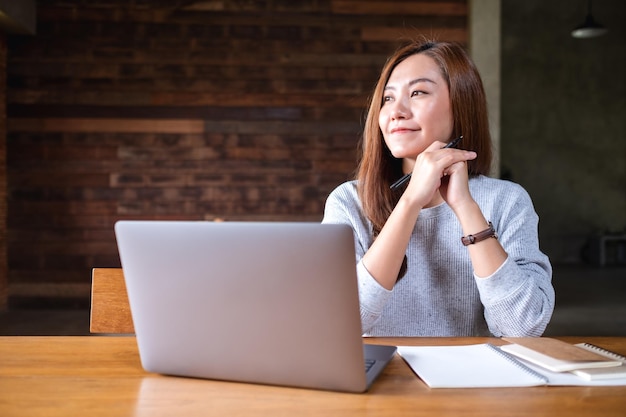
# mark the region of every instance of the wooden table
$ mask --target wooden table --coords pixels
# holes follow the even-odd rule
[[[108,336],[24,337],[0,337],[0,417],[27,416],[31,417],[44,416],[80,417],[115,416],[297,416],[456,416],[497,417],[521,416],[592,416],[596,417],[626,416],[626,387],[550,387],[475,389],[430,389],[415,375],[400,357],[396,356],[367,394],[352,394],[173,377],[147,373],[141,369],[135,338],[131,336],[117,337]],[[444,345],[500,342],[497,338],[408,338],[404,339],[367,339],[369,343],[401,345]],[[626,337],[567,337],[562,339],[572,343],[591,342],[626,356]]]

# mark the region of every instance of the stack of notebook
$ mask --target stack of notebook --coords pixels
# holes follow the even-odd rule
[[[523,387],[544,385],[555,386],[573,386],[626,385],[626,357],[617,354],[593,345],[584,343],[575,345],[549,338],[502,338],[507,344],[500,346],[485,344],[450,346],[398,346],[398,352],[420,378],[431,388],[513,387]]]
[[[571,372],[578,376],[588,380],[626,378],[626,357],[617,354],[591,344],[583,343],[572,345],[559,340],[548,338],[503,338],[512,344],[501,346],[502,350],[541,367],[553,372]]]

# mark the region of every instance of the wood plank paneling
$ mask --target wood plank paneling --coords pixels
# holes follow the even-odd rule
[[[463,16],[467,15],[467,6],[465,2],[453,1],[372,1],[346,0],[331,0],[332,11],[336,13],[361,14],[369,14],[378,15],[382,14],[405,15],[424,15],[428,16],[432,15]]]
[[[143,119],[96,119],[82,118],[78,119],[72,118],[40,118],[34,119],[28,118],[10,119],[9,126],[10,131],[29,132],[96,132],[104,133],[108,132],[123,133],[180,133],[185,134],[202,133],[204,130],[204,122],[201,120],[165,120]]]

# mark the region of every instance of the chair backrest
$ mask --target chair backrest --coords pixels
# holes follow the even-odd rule
[[[93,268],[92,273],[92,285],[90,319],[90,332],[95,333],[104,333],[123,334],[134,333],[134,329],[126,287],[123,272],[121,268]]]

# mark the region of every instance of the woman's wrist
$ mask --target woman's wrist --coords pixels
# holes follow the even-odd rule
[[[489,223],[487,219],[486,219],[477,203],[473,199],[465,204],[464,204],[453,209],[461,225],[464,235],[469,235],[478,233],[486,229]]]
[[[473,198],[470,197],[463,201],[450,206],[461,223],[463,223],[463,220],[474,216],[478,213],[483,214],[478,205]]]
[[[408,210],[414,212],[419,212],[425,205],[425,203],[422,203],[419,199],[414,197],[408,193],[404,193],[400,198],[395,208]]]

